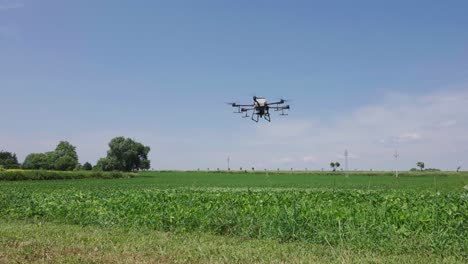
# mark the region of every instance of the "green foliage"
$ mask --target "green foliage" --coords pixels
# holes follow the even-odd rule
[[[267,239],[247,239],[240,237],[214,235],[209,233],[194,232],[190,233],[170,233],[153,230],[132,229],[117,227],[84,226],[37,221],[13,221],[0,219],[0,254],[7,263],[162,263],[190,263],[194,264],[247,263],[263,264],[278,263],[360,263],[364,264],[379,263],[393,264],[416,263],[466,263],[466,257],[458,256],[445,252],[444,256],[418,250],[410,252],[378,252],[371,250],[352,250],[346,247],[330,247],[330,245],[319,245],[305,242],[285,243]]]
[[[59,158],[66,156],[67,156],[73,160],[77,162],[78,162],[78,156],[76,152],[76,147],[70,144],[69,142],[65,141],[60,141],[55,150],[55,153],[58,159]]]
[[[99,171],[111,171],[118,170],[118,163],[115,159],[111,158],[102,158],[100,159],[99,159],[93,169]]]
[[[338,162],[332,162],[331,161],[330,166],[334,172],[335,172],[337,168],[339,168],[341,164]]]
[[[0,172],[0,181],[10,181],[33,180],[53,180],[74,179],[97,178],[109,179],[114,178],[126,178],[135,177],[136,175],[132,173],[115,172],[83,171],[61,171],[31,170],[5,170]]]
[[[28,155],[23,163],[22,169],[35,169],[68,171],[75,170],[79,165],[78,160],[78,156],[75,150],[75,147],[69,143],[65,141],[60,141],[55,150],[50,152],[42,153],[35,153]]]
[[[148,155],[150,148],[129,138],[119,137],[115,137],[109,144],[109,150],[106,158],[102,158],[97,162],[95,170],[100,170],[109,171],[113,170],[124,171],[137,171],[143,169],[150,169],[150,162],[148,159]]]
[[[70,171],[75,169],[78,164],[77,163],[71,156],[61,156],[63,157],[59,157],[55,162],[55,169],[59,171]]]
[[[89,162],[85,162],[82,167],[83,170],[89,171],[93,169],[93,167]]]
[[[344,245],[354,248],[381,251],[401,252],[421,250],[441,253],[448,252],[459,255],[464,254],[468,235],[465,224],[467,220],[468,206],[467,197],[458,192],[435,193],[431,192],[397,191],[361,191],[345,190],[341,191],[321,190],[216,190],[210,189],[188,190],[123,189],[111,191],[107,189],[84,190],[68,189],[58,189],[54,191],[35,191],[22,188],[1,191],[0,198],[0,217],[11,219],[31,219],[81,225],[113,226],[145,228],[165,231],[184,232],[198,231],[226,235],[282,241],[302,241],[310,243],[335,246]]]
[[[425,166],[424,162],[418,162],[416,163],[417,167],[419,167],[421,171],[423,171]]]
[[[43,169],[45,170],[54,169],[54,163],[55,157],[53,153],[51,152],[47,152],[49,153],[33,153],[28,155],[22,165],[23,170],[24,169],[33,170]]]
[[[54,152],[54,167],[56,170],[65,171],[70,171],[76,169],[79,165],[78,160],[78,156],[76,152],[76,147],[70,144],[69,142],[65,141],[60,141],[56,148]]]
[[[0,166],[1,166],[6,169],[17,169],[19,168],[19,164],[15,153],[8,152],[4,151],[0,151]]]
[[[95,179],[44,181],[0,182],[0,218],[8,221],[21,220],[107,227],[113,226],[119,229],[158,230],[187,234],[193,231],[240,237],[238,239],[253,238],[284,242],[294,241],[331,248],[363,249],[394,254],[412,252],[456,256],[466,256],[468,208],[468,193],[463,188],[468,182],[468,172],[402,172],[399,178],[395,178],[392,172],[350,172],[348,179],[343,172],[258,172],[179,172],[167,171],[163,172],[140,172],[138,177],[129,179]],[[119,174],[96,171],[78,173],[96,173],[94,177],[111,178]],[[78,172],[48,172],[56,176],[69,179]],[[47,171],[37,171],[36,179],[43,178]],[[433,187],[437,181],[437,191]],[[19,175],[17,180],[25,178]]]

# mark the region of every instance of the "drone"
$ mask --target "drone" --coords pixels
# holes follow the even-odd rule
[[[246,118],[250,117],[249,115],[249,111],[252,111],[251,119],[258,123],[260,118],[263,118],[269,122],[271,121],[269,110],[282,111],[280,115],[284,116],[289,115],[284,111],[290,109],[290,105],[282,105],[286,103],[286,100],[282,99],[276,102],[270,103],[264,98],[253,96],[253,104],[247,105],[243,105],[235,103],[227,103],[230,105],[237,108],[236,113],[244,114],[242,118]]]

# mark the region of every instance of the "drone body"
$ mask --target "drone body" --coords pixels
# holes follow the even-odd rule
[[[244,118],[249,117],[249,111],[252,111],[251,119],[257,123],[261,117],[270,122],[271,120],[269,110],[281,111],[282,116],[288,115],[283,111],[291,109],[289,105],[283,105],[286,101],[282,99],[277,102],[269,103],[265,98],[253,96],[253,104],[247,105],[243,105],[235,103],[230,103],[231,107],[236,107],[239,109],[234,113],[242,113]]]

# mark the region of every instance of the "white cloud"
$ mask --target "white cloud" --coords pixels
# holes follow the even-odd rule
[[[328,115],[317,118],[294,119],[288,118],[272,120],[272,123],[246,124],[245,129],[240,129],[233,133],[222,133],[217,129],[200,127],[189,131],[178,130],[167,127],[162,130],[137,128],[118,131],[98,131],[78,132],[74,135],[59,135],[39,134],[34,131],[19,135],[0,131],[0,148],[16,152],[23,158],[27,153],[51,150],[59,140],[68,140],[76,146],[82,162],[87,161],[93,162],[106,154],[107,144],[112,137],[122,135],[134,138],[151,147],[150,157],[154,168],[165,169],[223,168],[227,166],[227,156],[230,156],[231,168],[265,168],[274,169],[305,168],[314,169],[327,168],[330,161],[338,161],[344,164],[343,150],[349,149],[349,169],[392,169],[394,165],[393,155],[396,148],[400,152],[399,168],[408,169],[415,166],[416,161],[424,161],[428,167],[434,167],[444,169],[456,169],[457,166],[468,167],[468,107],[468,89],[456,91],[444,91],[423,95],[390,94],[377,103],[356,108],[348,114]]]
[[[274,159],[270,162],[273,164],[285,165],[290,163],[293,162],[294,159],[289,157],[283,157],[281,158]]]
[[[460,122],[460,120],[468,120],[468,89],[456,91],[444,91],[423,95],[411,95],[393,94],[383,97],[382,101],[375,104],[362,106],[346,115],[322,117],[324,119],[312,119],[294,120],[286,119],[270,124],[267,128],[260,126],[255,137],[251,138],[251,147],[260,146],[264,152],[268,153],[280,148],[283,153],[305,157],[310,155],[314,157],[314,162],[318,168],[323,167],[335,158],[343,159],[343,153],[346,148],[350,151],[350,167],[361,169],[391,169],[393,165],[393,154],[396,148],[400,153],[400,167],[406,169],[414,166],[415,161],[423,160],[432,167],[437,167],[445,169],[452,169],[463,163],[467,166],[468,161],[464,160],[468,155],[468,122]],[[290,165],[299,167],[303,166],[304,158],[292,161]]]
[[[380,141],[381,143],[385,144],[389,143],[390,144],[396,145],[402,143],[408,143],[416,141],[421,139],[421,135],[419,133],[411,132],[408,132],[404,133],[400,134],[402,135],[394,136],[390,137],[388,140],[384,139]]]
[[[318,158],[315,156],[310,155],[308,156],[304,156],[302,159],[303,161],[308,163],[311,162],[309,163],[314,163],[318,161]]]
[[[356,155],[350,152],[348,152],[348,158],[349,160],[354,159],[359,159],[359,156]],[[346,158],[344,153],[342,154],[340,154],[336,156],[339,160],[340,159],[344,160]]]

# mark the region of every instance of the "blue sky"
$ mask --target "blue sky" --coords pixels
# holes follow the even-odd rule
[[[395,166],[391,157],[396,147],[401,153],[400,168],[408,169],[421,159],[430,167],[454,169],[459,165],[468,170],[468,111],[464,109],[468,101],[468,1],[137,1],[118,1],[0,0],[0,98],[4,115],[0,127],[0,149],[16,152],[21,160],[29,153],[52,150],[59,140],[68,140],[77,147],[81,162],[94,162],[105,154],[109,140],[116,136],[130,137],[151,146],[152,167],[159,169],[223,168],[229,155],[234,167],[322,169],[332,160],[342,160],[341,153],[348,147],[352,157],[349,167],[359,169],[390,169]],[[256,124],[233,114],[224,101],[248,102],[254,94],[274,100],[282,97],[292,99],[290,117],[273,116],[273,122]]]

